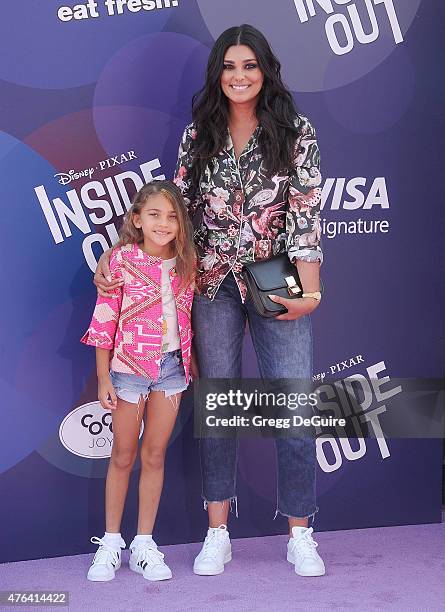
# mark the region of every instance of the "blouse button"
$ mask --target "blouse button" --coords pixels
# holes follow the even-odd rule
[[[236,190],[235,193],[235,201],[239,203],[240,202],[242,201],[244,197],[242,191],[240,190]]]

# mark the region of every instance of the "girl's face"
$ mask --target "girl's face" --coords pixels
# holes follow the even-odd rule
[[[133,214],[133,222],[136,228],[142,229],[144,240],[144,247],[154,251],[154,255],[162,252],[162,247],[167,247],[177,236],[179,228],[177,214],[171,202],[163,194],[153,194],[144,203],[139,214]]]
[[[264,79],[263,74],[260,69],[255,54],[251,48],[245,45],[229,46],[224,58],[224,65],[221,77],[221,87],[223,92],[232,103],[238,104],[256,101],[261,90]]]

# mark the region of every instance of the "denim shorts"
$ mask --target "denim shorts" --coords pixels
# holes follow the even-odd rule
[[[178,350],[162,354],[158,379],[156,381],[152,379],[133,374],[117,372],[110,370],[110,377],[117,396],[121,399],[131,403],[138,404],[141,396],[146,400],[151,391],[164,391],[166,397],[172,396],[185,390],[187,386],[181,351],[179,348]]]

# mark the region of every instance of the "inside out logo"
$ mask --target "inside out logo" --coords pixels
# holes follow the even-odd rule
[[[332,51],[337,55],[343,55],[352,51],[356,42],[362,44],[369,44],[375,42],[380,35],[379,22],[383,18],[388,21],[396,44],[403,42],[403,37],[393,0],[361,0],[357,1],[351,0],[293,0],[301,23],[307,22],[321,13],[328,16],[325,23],[325,31]],[[346,5],[346,14],[342,12],[337,12],[340,5]]]

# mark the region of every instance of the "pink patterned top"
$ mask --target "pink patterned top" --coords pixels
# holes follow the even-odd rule
[[[110,268],[113,278],[124,279],[124,285],[116,290],[113,297],[106,298],[98,296],[91,322],[88,330],[81,339],[83,343],[113,351],[110,364],[113,371],[135,374],[157,380],[162,352],[163,327],[161,281],[162,269],[162,259],[148,255],[135,243],[113,249],[110,261]],[[175,268],[171,268],[170,277],[177,310],[180,341],[186,381],[189,381],[192,333],[191,326],[191,310],[194,290],[192,285],[182,287]]]

